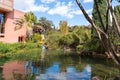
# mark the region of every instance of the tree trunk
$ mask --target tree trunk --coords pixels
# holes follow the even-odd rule
[[[109,37],[105,32],[98,28],[88,15],[79,1],[80,0],[76,0],[76,2],[83,13],[86,19],[90,22],[92,26],[95,30],[99,39],[99,40],[101,44],[109,54],[115,63],[120,67],[120,61],[117,55],[116,54],[114,47],[114,45],[110,42]],[[106,46],[104,43],[104,42],[101,37],[101,34],[105,36],[105,38],[108,43],[107,47],[108,45],[108,49]],[[119,30],[118,29],[118,31],[119,31]]]

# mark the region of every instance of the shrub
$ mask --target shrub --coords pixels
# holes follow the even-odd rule
[[[45,42],[47,45],[47,47],[53,49],[60,48],[59,44],[59,40],[61,37],[61,35],[59,34],[52,34],[48,36]]]
[[[9,44],[0,43],[0,53],[4,54],[2,53],[6,53],[10,51],[11,51],[11,49]]]
[[[65,46],[76,48],[77,45],[79,45],[80,41],[79,37],[75,34],[74,33],[70,33],[68,34],[67,34],[60,38],[59,43],[60,45]]]

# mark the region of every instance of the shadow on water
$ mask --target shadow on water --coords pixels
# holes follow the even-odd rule
[[[7,73],[5,75],[5,73],[7,70],[12,71],[8,74],[11,76],[10,78],[16,78],[18,80],[17,78],[21,79],[22,80],[36,80],[40,78],[40,76],[45,77],[45,76],[47,77],[56,78],[51,80],[57,80],[55,79],[60,77],[59,76],[63,77],[63,79],[61,80],[70,80],[70,79],[74,80],[79,80],[80,76],[78,77],[77,76],[78,75],[83,75],[83,73],[85,73],[87,74],[85,69],[88,64],[90,68],[91,66],[91,72],[92,76],[99,76],[103,79],[101,80],[106,80],[108,78],[115,77],[120,75],[119,71],[116,67],[112,60],[107,60],[104,58],[85,57],[81,57],[75,52],[63,53],[63,51],[59,50],[50,50],[45,52],[41,52],[40,50],[36,51],[38,50],[34,51],[29,51],[25,53],[26,52],[21,52],[20,54],[13,56],[15,61],[11,61],[4,64],[3,70],[0,71],[0,74],[4,74],[4,76],[2,76],[7,80],[5,77],[7,77],[9,76],[5,76]],[[72,78],[76,78],[72,76],[76,76],[76,77],[79,79],[74,79]],[[56,73],[53,77],[52,72]],[[87,80],[89,79],[84,79]],[[25,55],[26,53],[26,57]],[[14,75],[13,73],[14,71]],[[67,78],[71,78],[69,79]],[[67,73],[69,74],[66,74]],[[74,75],[73,74],[74,72]]]

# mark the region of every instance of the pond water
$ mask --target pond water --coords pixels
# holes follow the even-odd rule
[[[100,76],[101,78],[101,80],[107,80],[107,78],[112,78],[120,75],[120,73],[118,69],[112,60],[105,59],[103,58],[85,57],[81,57],[75,52],[64,53],[63,51],[59,50],[50,50],[43,53],[41,53],[36,51],[32,51],[28,53],[24,53],[25,54],[31,54],[28,56],[24,57],[23,53],[19,54],[20,55],[14,56],[14,60],[10,60],[5,62],[1,65],[0,72],[0,80],[91,80],[91,77],[96,76]]]

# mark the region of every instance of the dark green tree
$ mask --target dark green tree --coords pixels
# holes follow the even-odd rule
[[[48,31],[52,29],[52,26],[54,26],[52,21],[51,20],[47,20],[45,17],[41,17],[38,23],[40,25],[47,31]]]
[[[92,12],[92,19],[93,21],[96,24],[96,26],[100,27],[105,33],[108,33],[108,28],[110,27],[110,24],[111,22],[110,22],[110,13],[109,13],[109,9],[107,4],[107,1],[106,0],[94,0],[93,12]],[[92,30],[92,33],[94,34],[95,32],[94,30]],[[92,28],[93,29],[93,28]]]
[[[116,47],[116,51],[118,51],[119,47],[118,47],[120,44],[120,38],[117,32],[117,31],[116,27],[115,29],[113,29],[115,26],[115,22],[113,21],[112,23],[112,27],[110,27],[110,34],[109,32],[110,36],[110,37],[112,41]],[[118,5],[114,7],[114,12],[119,25],[120,25],[120,5]]]
[[[119,26],[120,24],[120,5],[118,5],[114,7],[114,12],[116,16]]]
[[[97,27],[99,27],[104,31],[107,33],[108,32],[108,28],[110,23],[110,18],[109,11],[107,9],[107,1],[105,0],[94,0],[94,4],[93,8],[92,17],[93,22],[95,23]],[[91,33],[92,31],[92,37],[91,40],[92,38],[91,42],[93,40],[94,41],[98,41],[98,39],[95,31],[94,28],[90,28],[92,29]],[[98,51],[102,53],[104,52],[104,48],[101,46],[99,42],[98,42],[94,45],[92,46],[98,46],[97,52]],[[102,36],[102,39],[104,39],[104,36]]]

